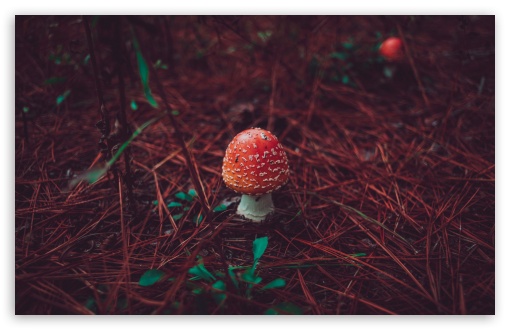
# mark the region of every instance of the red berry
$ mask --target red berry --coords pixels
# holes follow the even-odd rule
[[[379,52],[386,60],[391,61],[397,61],[402,59],[404,54],[403,51],[403,45],[402,40],[396,37],[391,37],[387,39],[380,45]]]

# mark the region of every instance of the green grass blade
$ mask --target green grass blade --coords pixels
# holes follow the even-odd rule
[[[129,145],[137,136],[143,132],[143,130],[149,126],[163,117],[163,115],[156,117],[149,120],[143,124],[136,130],[127,141],[122,144],[112,158],[107,162],[105,166],[93,168],[88,170],[69,181],[69,189],[73,189],[78,183],[85,180],[90,184],[94,183],[107,173],[108,169],[114,164]]]
[[[239,281],[238,281],[235,273],[234,272],[234,268],[231,266],[229,266],[228,270],[228,274],[231,279],[233,283],[237,290],[238,288],[239,290]]]
[[[108,167],[112,166],[115,162],[129,145],[138,135],[142,133],[144,129],[151,125],[153,123],[161,118],[161,116],[159,116],[151,119],[143,124],[133,132],[132,136],[125,142],[121,145],[115,154],[107,163]]]
[[[56,104],[59,105],[68,97],[71,92],[70,90],[66,90],[63,94],[59,95],[56,99]]]
[[[145,96],[151,106],[158,109],[158,104],[154,98],[151,91],[149,84],[149,67],[142,53],[138,40],[133,35],[133,45],[135,52],[138,65],[138,68]]]

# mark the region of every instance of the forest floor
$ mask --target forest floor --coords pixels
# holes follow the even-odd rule
[[[495,314],[495,16],[183,16],[133,17],[16,16],[15,259],[15,314]],[[290,167],[289,183],[272,195],[277,210],[262,223],[251,223],[234,214],[239,195],[223,185],[221,169],[226,146],[238,132],[251,127],[262,127],[274,133],[286,150]],[[404,41],[405,56],[399,61],[387,61],[377,52],[382,40],[394,35]]]

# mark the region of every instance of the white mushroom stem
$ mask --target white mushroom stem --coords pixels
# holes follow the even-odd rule
[[[237,214],[244,216],[244,217],[253,221],[258,222],[265,220],[266,216],[270,213],[274,211],[274,205],[272,200],[271,193],[257,196],[246,195],[242,195],[240,203],[237,209]]]

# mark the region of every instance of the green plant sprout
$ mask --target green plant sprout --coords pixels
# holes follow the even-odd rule
[[[268,243],[268,236],[258,238],[253,241],[253,262],[251,266],[229,266],[227,270],[227,274],[234,286],[237,294],[241,294],[244,288],[244,296],[249,299],[253,299],[252,290],[257,286],[257,290],[262,291],[285,287],[286,281],[281,278],[277,278],[262,286],[259,285],[263,279],[257,275],[256,270],[257,266],[267,247]],[[210,283],[213,283],[211,293],[214,300],[219,305],[223,304],[227,298],[226,289],[227,287],[224,280],[217,278],[226,278],[225,274],[219,271],[214,274],[207,270],[203,263],[203,260],[200,258],[196,266],[189,269],[188,273],[194,275],[189,281],[203,280]],[[286,302],[280,307],[275,306],[276,309],[272,308],[265,312],[271,314],[279,314],[281,311],[293,314],[300,314],[303,312],[293,304],[290,310]],[[194,294],[203,294],[205,290],[195,290]],[[243,270],[240,274],[236,274],[235,270]]]
[[[272,35],[272,31],[268,30],[264,31],[259,31],[257,34],[257,35],[263,42],[267,42],[271,36]]]
[[[217,304],[220,308],[224,308],[226,302],[228,297],[228,289],[225,281],[228,277],[234,285],[236,294],[241,294],[244,289],[244,296],[249,299],[253,299],[252,291],[255,287],[259,292],[274,289],[286,287],[286,281],[282,278],[277,278],[264,285],[259,285],[262,281],[261,277],[257,275],[256,268],[268,245],[268,237],[261,237],[253,240],[253,263],[249,266],[229,266],[226,274],[220,271],[212,272],[205,267],[202,257],[198,257],[196,265],[190,268],[188,272],[191,276],[186,282],[186,286],[195,296],[202,296],[197,301],[197,309],[204,309],[203,302],[209,298]],[[165,272],[157,269],[148,269],[140,278],[138,284],[142,287],[148,287],[161,282],[165,279]],[[294,304],[286,302],[282,302],[265,311],[264,314],[272,315],[277,314],[303,314],[302,310]],[[208,283],[209,289],[197,283],[197,281],[202,281]],[[178,194],[184,199],[190,194]],[[175,278],[169,278],[168,281],[173,281]],[[239,269],[240,273],[236,274]]]
[[[359,47],[355,44],[353,39],[349,37],[348,41],[341,43],[340,49],[332,52],[328,55],[329,59],[333,60],[331,70],[332,73],[331,78],[333,81],[340,82],[345,85],[353,87],[357,87],[355,83],[351,80],[351,73],[349,72],[354,66],[354,61],[352,60],[356,58],[356,52]]]
[[[190,204],[194,199],[198,197],[195,189],[189,189],[188,193],[181,191],[177,192],[174,196],[180,201],[171,201],[167,204],[167,208],[172,209],[177,211],[172,214],[174,221],[180,220],[184,216],[184,212],[190,210],[189,202]],[[197,225],[198,225],[203,221],[203,215],[195,215],[191,221]],[[157,200],[153,201],[153,205],[157,205]],[[183,210],[176,210],[180,208]]]
[[[226,288],[226,283],[222,280],[217,280],[217,277],[225,278],[225,274],[221,272],[216,272],[216,276],[206,269],[201,258],[200,258],[197,265],[189,269],[188,273],[195,276],[189,279],[192,281],[199,280],[203,280],[207,282],[214,282],[213,287],[216,289],[213,295],[214,300],[223,302],[225,299],[219,299],[216,295],[224,295],[226,300],[226,296],[223,292]],[[267,246],[267,237],[265,237],[254,240],[254,261],[253,265],[243,272],[240,278],[241,281],[246,283],[247,285],[245,296],[251,299],[251,290],[254,284],[258,284],[263,279],[254,275],[254,271],[257,263]],[[236,269],[245,269],[248,267],[234,267],[230,266],[227,272],[238,292],[240,288],[239,281],[234,271]],[[194,292],[202,294],[203,290],[198,290]]]
[[[155,62],[157,63],[154,63],[153,67],[156,69],[162,69],[167,70],[168,68],[169,67],[160,60],[162,59],[159,59]]]

